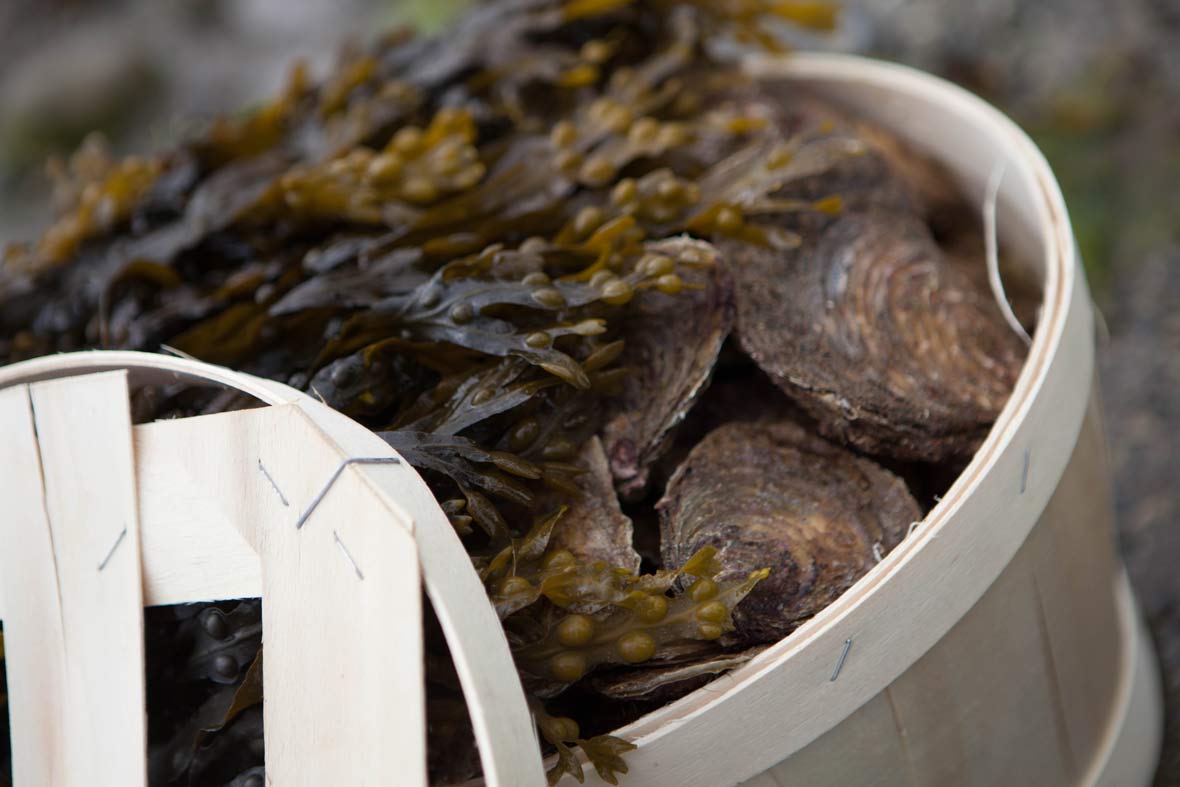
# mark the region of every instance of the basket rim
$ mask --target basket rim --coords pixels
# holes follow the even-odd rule
[[[653,784],[721,784],[751,777],[776,764],[825,733],[889,685],[943,637],[992,584],[1030,532],[1067,465],[1089,404],[1094,362],[1092,306],[1062,193],[1046,159],[1028,136],[1005,114],[964,88],[912,67],[855,55],[827,53],[751,57],[745,64],[752,74],[801,82],[820,91],[853,83],[879,91],[883,102],[898,98],[935,103],[975,123],[1011,152],[1009,178],[1018,179],[1036,195],[1036,220],[1043,235],[1044,293],[1041,317],[1026,360],[1010,398],[972,460],[914,532],[828,607],[745,665],[678,700],[649,713],[614,733],[638,745],[629,762],[632,770],[661,775]],[[859,645],[863,628],[886,617],[897,623],[892,636],[887,636],[889,663],[878,661],[858,674],[848,673],[856,654],[843,667],[839,684],[829,679],[848,639]],[[890,610],[882,598],[910,573],[935,544],[955,556],[943,565],[926,565],[924,573],[941,580],[941,586],[925,587],[926,602]],[[725,750],[729,743],[742,755],[723,758],[741,772],[709,775],[679,770],[679,752]],[[986,489],[1014,488],[1029,471],[1025,458],[1035,426],[1060,438],[1047,451],[1037,447],[1035,480],[1015,497],[979,501]],[[793,661],[809,679],[802,685],[776,680]],[[771,712],[767,697],[794,698],[792,713]],[[972,561],[971,571],[951,572],[951,565],[961,556]],[[980,560],[972,546],[990,548],[990,559]],[[991,539],[974,538],[983,525],[989,525]]]

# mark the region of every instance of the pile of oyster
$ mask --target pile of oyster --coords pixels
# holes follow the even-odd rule
[[[628,747],[608,730],[739,665],[823,609],[897,545],[974,452],[1008,397],[1026,350],[988,290],[981,223],[944,172],[887,134],[786,83],[752,79],[720,55],[741,41],[773,44],[766,19],[826,24],[816,4],[514,0],[478,7],[447,34],[428,40],[401,34],[345,51],[335,72],[317,84],[298,68],[284,92],[249,115],[218,122],[166,154],[114,161],[93,141],[60,168],[58,220],[39,243],[7,249],[0,271],[0,362],[86,347],[175,351],[294,384],[375,430],[423,474],[466,545],[504,626],[544,738],[559,758],[552,774],[581,773],[573,744],[612,782]],[[260,605],[247,602],[151,611],[148,642],[153,784],[221,784],[262,777]],[[436,622],[427,618],[432,773],[444,783],[475,775],[479,767],[457,681]],[[225,394],[166,386],[137,391],[133,408],[140,419],[228,410],[244,403]]]

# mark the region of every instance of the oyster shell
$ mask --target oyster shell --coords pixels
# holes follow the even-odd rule
[[[1024,356],[1023,341],[1007,326],[984,277],[960,264],[949,264],[925,221],[960,232],[979,220],[939,165],[918,155],[893,135],[815,100],[800,100],[790,86],[770,79],[733,91],[730,98],[767,116],[785,139],[819,135],[844,152],[804,177],[784,181],[771,198],[784,204],[819,205],[838,197],[839,208],[751,216],[758,226],[793,232],[800,241],[795,248],[777,248],[725,238],[714,240],[734,276],[740,346],[817,422],[822,433],[866,451],[906,460],[938,461],[969,456],[997,416],[1013,386]]]
[[[777,252],[747,244],[722,245],[733,264],[740,344],[771,378],[817,420],[820,432],[869,452],[900,458],[936,461],[972,454],[1008,398],[1024,357],[1024,344],[1005,323],[991,295],[945,259],[923,222],[905,213],[872,212],[841,215],[794,252]]]
[[[856,118],[845,118],[844,122],[853,128],[856,135],[869,146],[870,150],[884,162],[890,175],[903,185],[912,203],[920,215],[929,221],[937,221],[943,217],[956,218],[958,213],[968,207],[960,194],[954,186],[954,179],[942,166],[930,159],[917,153],[893,134],[877,126]]]
[[[632,545],[633,531],[632,520],[621,511],[614,489],[610,471],[601,441],[595,436],[586,443],[576,459],[576,465],[584,471],[577,479],[582,492],[581,496],[568,501],[568,508],[554,527],[549,542],[549,550],[567,550],[584,563],[599,561],[638,573],[641,558]]]
[[[695,447],[673,477],[661,502],[661,553],[667,569],[679,566],[700,547],[715,546],[722,568],[718,580],[737,577],[767,566],[772,571],[733,612],[737,638],[748,643],[777,641],[833,601],[904,537],[910,523],[922,517],[918,506],[900,479],[875,463],[809,433],[790,420],[726,424],[713,431]]]
[[[638,496],[647,485],[650,465],[666,450],[669,437],[707,385],[719,353],[733,323],[734,312],[732,283],[727,270],[717,262],[716,250],[709,244],[679,237],[653,246],[654,251],[679,259],[691,254],[701,260],[699,267],[683,266],[684,290],[672,298],[656,290],[643,290],[630,305],[622,329],[624,349],[621,361],[630,370],[619,395],[611,400],[602,438],[619,493],[625,500]]]
[[[960,215],[957,221],[941,235],[936,234],[939,244],[949,263],[964,273],[982,291],[990,291],[985,241],[982,224],[977,215]],[[1040,284],[1028,268],[1017,265],[1014,257],[1001,248],[998,252],[999,269],[1005,294],[1016,317],[1029,335],[1034,332],[1041,303]]]
[[[845,111],[829,101],[800,90],[798,85],[765,78],[726,92],[773,121],[777,130],[785,137],[816,131],[830,140],[843,140],[846,155],[834,157],[830,165],[821,172],[785,185],[792,196],[815,199],[839,193],[847,209],[858,211],[879,207],[912,212],[928,220],[949,216],[953,218],[969,207],[956,188],[954,179],[941,164],[917,152],[892,132]]]
[[[592,677],[589,681],[590,688],[607,697],[618,700],[633,700],[668,702],[698,688],[723,673],[743,665],[764,650],[767,646],[756,646],[737,652],[729,653],[716,650],[689,660],[646,667],[617,670]]]

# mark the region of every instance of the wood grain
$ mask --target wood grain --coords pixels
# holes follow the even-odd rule
[[[1044,639],[1032,577],[1031,550],[1023,549],[984,597],[941,642],[887,689],[905,731],[915,787],[939,787],[949,784],[984,787],[1000,784],[1061,785],[1070,784],[1065,732],[1059,725],[1053,674],[1047,669],[1045,653],[1049,643]]]
[[[1124,657],[1114,589],[1121,573],[1115,541],[1109,467],[1099,403],[1096,392],[1070,465],[1043,516],[1043,524],[1029,537],[1034,554],[1033,569],[1042,624],[1049,644],[1050,666],[1056,677],[1062,719],[1073,761],[1071,772],[1080,775],[1090,767],[1092,755],[1106,735]]]
[[[319,581],[301,574],[308,553],[286,542],[297,521],[346,457],[397,457],[388,445],[360,426],[316,402],[297,395],[300,402],[256,410],[155,423],[136,428],[141,463],[156,468],[145,476],[139,492],[144,510],[160,510],[177,495],[217,502],[195,508],[184,531],[173,532],[154,520],[147,524],[152,545],[177,555],[193,534],[229,525],[241,533],[240,541],[218,533],[202,548],[223,550],[231,565],[249,565],[252,551],[260,555],[266,642],[274,642],[272,598],[298,596]],[[351,465],[336,481],[298,536],[326,548],[334,567],[360,569],[368,586],[369,566],[396,574],[397,561],[382,565],[384,551],[366,533],[400,529],[417,542],[413,554],[449,644],[469,705],[489,784],[531,786],[545,783],[520,682],[502,677],[516,674],[497,618],[455,532],[423,482],[409,465]],[[355,747],[352,755],[322,756],[323,774],[347,772],[347,760],[367,763],[376,778],[419,778],[405,763],[425,763],[421,661],[420,612],[389,608],[404,596],[373,586],[373,596],[321,607],[306,597],[292,611],[302,625],[298,635],[307,638],[307,622],[329,620],[330,636],[312,638],[328,650],[317,654],[328,672],[320,676],[325,704],[362,686],[371,689],[354,700],[384,714],[381,723],[359,728],[365,717],[338,720],[330,741],[349,740]],[[305,761],[315,733],[309,730],[276,731],[308,717],[273,710],[267,689],[267,751],[291,753],[292,768]],[[174,572],[148,572],[176,585],[153,588],[154,597],[169,597],[200,582],[196,567],[173,562]],[[335,627],[340,609],[377,607],[378,600],[389,609],[356,620],[355,643],[347,648]],[[217,571],[204,587],[216,598],[251,579]],[[333,673],[335,654],[351,650],[368,654],[351,672]],[[292,667],[291,686],[306,686],[316,663],[301,657]],[[358,756],[381,740],[382,759]],[[383,694],[373,688],[396,677],[403,683]],[[300,779],[285,784],[323,784],[300,770]],[[391,740],[415,741],[415,750],[397,750]],[[413,617],[413,628],[382,632]],[[269,688],[274,663],[268,654],[267,679]],[[418,709],[418,713],[391,713],[389,708]],[[326,544],[314,541],[319,522]],[[403,765],[389,771],[394,758]],[[272,715],[288,720],[271,724]],[[310,651],[307,642],[293,649]]]
[[[209,543],[234,546],[234,561],[243,562],[251,549],[260,555],[266,656],[264,712],[268,779],[295,787],[338,783],[382,786],[394,779],[409,786],[426,784],[421,594],[416,549],[408,517],[372,492],[354,472],[341,475],[305,527],[297,530],[295,522],[348,455],[322,433],[295,404],[158,423],[138,427],[140,459],[156,469],[140,490],[144,511],[159,510],[154,500],[202,498],[216,502],[200,524],[208,532],[227,525],[240,534],[240,546],[223,535],[213,535]],[[170,534],[153,521],[151,544],[164,545]],[[275,483],[258,469],[261,461]]]
[[[18,509],[4,517],[4,575],[8,599],[20,599],[20,607],[9,611],[6,645],[12,672],[11,722],[14,736],[14,777],[22,784],[107,787],[146,785],[146,739],[142,581],[131,430],[126,374],[113,372],[15,388],[4,392],[5,440],[11,434],[20,457],[7,453],[0,462],[25,477],[2,491],[4,500]],[[26,580],[33,589],[32,598],[22,586]]]
[[[776,781],[776,787],[842,787],[853,784],[863,787],[911,787],[911,776],[904,743],[898,731],[888,697],[883,693],[872,699],[833,729],[790,758],[767,771]],[[740,787],[753,787],[748,781]]]
[[[68,690],[60,596],[57,581],[52,536],[44,503],[40,457],[28,386],[17,386],[0,392],[0,468],[0,496],[5,502],[0,525],[0,593],[7,602],[3,609],[9,719],[11,728],[13,773],[16,785],[67,784],[67,758],[55,739],[65,725],[62,721]]]

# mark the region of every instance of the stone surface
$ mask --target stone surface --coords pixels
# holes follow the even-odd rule
[[[1180,554],[1180,422],[1180,271],[1180,245],[1160,249],[1113,284],[1109,319],[1113,326],[1110,341],[1100,349],[1101,372],[1116,483],[1117,513],[1124,555],[1144,613],[1154,635],[1163,671],[1166,710],[1165,741],[1156,785],[1180,785],[1180,573],[1176,570]]]

